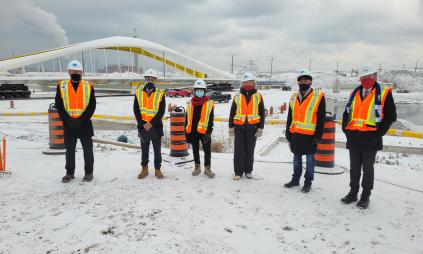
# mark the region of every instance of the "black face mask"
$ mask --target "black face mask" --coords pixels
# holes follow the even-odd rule
[[[71,74],[70,77],[72,82],[77,83],[79,83],[81,80],[82,75],[80,74]]]
[[[154,88],[155,84],[152,82],[147,82],[145,85],[146,88],[150,90],[152,90]]]
[[[312,84],[298,84],[299,88],[299,90],[303,92],[309,89],[311,85]]]

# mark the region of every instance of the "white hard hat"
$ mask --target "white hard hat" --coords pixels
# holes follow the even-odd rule
[[[158,77],[157,72],[153,69],[149,69],[144,72],[144,77],[152,77],[156,78]]]
[[[194,84],[193,88],[196,89],[206,89],[207,87],[205,81],[201,79],[199,79],[195,81]]]
[[[82,71],[83,69],[82,65],[79,61],[75,60],[73,60],[69,62],[68,66],[68,70],[78,70]]]
[[[370,64],[365,64],[362,66],[361,67],[359,71],[359,76],[360,78],[366,76],[377,73],[378,71],[379,70]]]
[[[252,81],[252,80],[255,81],[256,79],[256,78],[253,74],[249,72],[245,72],[242,76],[241,78],[241,82]]]
[[[297,81],[299,81],[300,77],[307,76],[308,76],[312,79],[313,78],[312,73],[310,70],[306,69],[301,69],[298,74],[297,77]]]

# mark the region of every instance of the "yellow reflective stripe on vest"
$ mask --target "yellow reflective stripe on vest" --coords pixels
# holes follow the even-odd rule
[[[191,103],[192,102],[188,101],[186,106],[187,108],[186,107],[187,119],[187,123],[186,130],[188,133],[188,130],[191,131],[190,129],[192,128],[192,122],[191,118],[192,120],[191,111]]]
[[[257,94],[254,94],[252,98],[253,100],[253,114],[248,116],[248,119],[255,120],[260,119],[260,117],[258,111],[258,107],[260,96],[259,98],[259,93],[255,93]]]
[[[141,87],[137,89],[136,94],[141,115],[144,114],[148,115],[149,116],[155,116],[159,110],[160,103],[162,99],[163,93],[163,91],[161,90],[157,90],[154,92],[153,107],[154,108],[148,108],[148,105],[143,105],[143,96],[144,90],[143,92],[143,87]],[[148,97],[147,94],[145,95]],[[147,98],[147,99],[148,100],[150,98]]]
[[[243,116],[241,112],[243,112],[242,110],[242,106],[241,99],[242,95],[241,94],[237,94],[234,99],[237,106],[236,115],[235,113],[234,120],[240,120],[245,121],[245,117],[246,117],[244,114]]]
[[[206,104],[205,103],[206,109],[206,113],[204,121],[205,122],[201,121],[201,117],[200,116],[200,120],[198,124],[198,128],[197,129],[201,128],[205,130],[209,129],[208,128],[210,117],[211,112],[213,107],[213,102],[212,100],[208,100]]]
[[[309,125],[312,123],[312,118],[316,108],[318,105],[319,98],[321,94],[320,92],[315,92],[315,90],[313,90],[313,96],[311,102],[310,102],[308,107],[306,111],[306,115],[305,119],[304,124]],[[315,129],[316,124],[313,124]]]
[[[91,93],[89,82],[87,81],[82,80],[79,85],[82,85],[83,98],[82,96],[83,104],[83,109],[74,109],[70,108],[69,92],[70,86],[71,85],[69,80],[62,80],[60,85],[60,89],[63,101],[65,111],[67,112],[69,116],[75,116],[79,117],[86,109],[88,105]],[[77,92],[79,88],[74,92],[77,96]]]

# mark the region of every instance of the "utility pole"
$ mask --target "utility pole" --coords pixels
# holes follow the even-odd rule
[[[418,58],[416,61],[415,70],[415,74],[417,72],[418,66]]]
[[[253,66],[254,64],[252,60],[251,59],[248,65],[251,67],[249,69],[251,73],[253,70]]]
[[[271,58],[270,71],[270,83],[272,80],[273,66],[273,57]]]
[[[338,76],[339,70],[339,61],[337,61],[336,74],[336,78]]]
[[[311,58],[309,61],[309,69],[311,72]]]
[[[231,60],[232,58],[231,63],[231,74],[235,73],[234,72],[234,55],[232,54]]]
[[[378,71],[379,71],[380,74],[382,70],[381,66],[382,68],[382,64],[380,64],[379,67]]]
[[[406,66],[404,63],[402,70],[404,71]]]

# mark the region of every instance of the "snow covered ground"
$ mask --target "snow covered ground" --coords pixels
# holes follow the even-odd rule
[[[292,172],[291,156],[286,143],[280,143],[265,156],[258,155],[262,149],[283,132],[284,125],[266,126],[264,136],[258,140],[254,180],[232,181],[233,169],[233,155],[229,153],[212,153],[212,167],[218,176],[214,179],[209,179],[203,175],[191,177],[192,163],[175,166],[175,158],[169,158],[167,149],[163,150],[164,156],[163,169],[167,179],[157,180],[152,174],[146,180],[138,180],[137,176],[140,166],[140,150],[95,144],[95,180],[91,183],[81,183],[83,172],[82,150],[78,148],[76,180],[68,184],[62,184],[60,180],[64,173],[65,156],[48,156],[41,153],[48,145],[47,118],[43,117],[0,117],[0,136],[8,136],[8,168],[12,174],[0,175],[1,194],[0,199],[0,253],[417,253],[422,254],[423,224],[423,156],[380,152],[377,159],[375,188],[369,209],[364,211],[358,209],[353,205],[342,205],[339,200],[348,190],[349,172],[338,175],[317,174],[310,194],[302,194],[299,188],[288,190],[282,187],[290,179]],[[97,114],[131,115],[133,98],[129,97],[98,98]],[[52,100],[35,100],[31,101],[15,101],[16,111],[45,111]],[[97,129],[96,135],[103,138],[115,139],[122,134],[127,134],[134,143],[138,143],[135,130],[115,130]],[[290,92],[263,91],[266,104],[276,106],[288,100]],[[384,143],[422,147],[422,140],[386,137]],[[349,164],[348,150],[336,149],[336,164],[347,169]],[[230,142],[225,124],[217,123],[213,139]],[[216,104],[216,116],[227,117],[230,104]],[[7,101],[0,101],[0,112],[10,112]],[[173,104],[184,105],[186,98],[168,99]],[[343,133],[337,132],[336,139],[343,140]],[[273,116],[284,120],[287,113]]]

